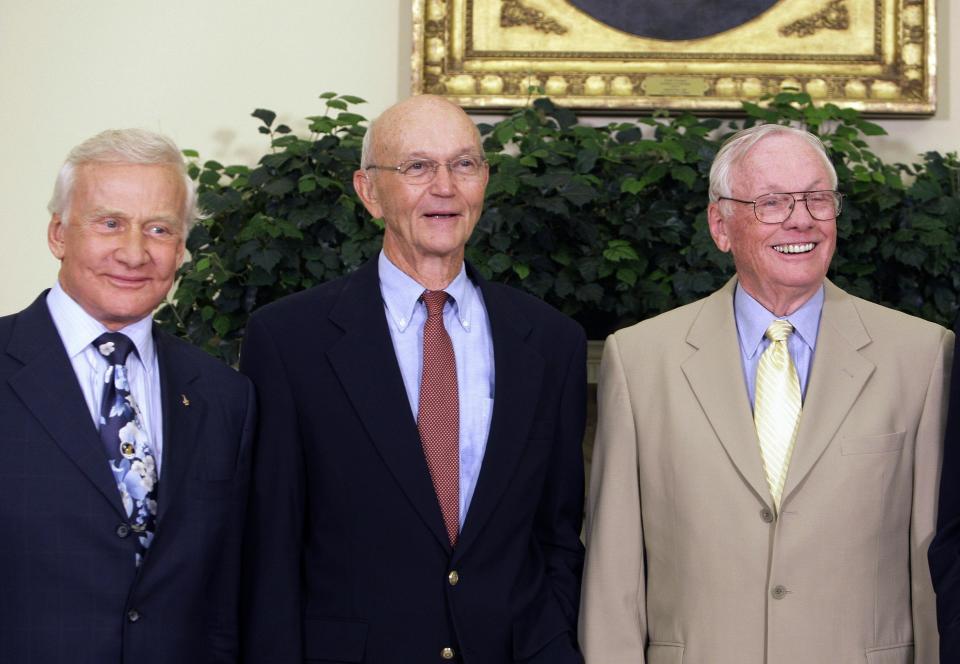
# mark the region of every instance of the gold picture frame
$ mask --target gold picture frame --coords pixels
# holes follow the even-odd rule
[[[656,109],[688,110],[702,112],[737,112],[743,100],[755,100],[789,87],[805,91],[818,101],[831,102],[875,115],[923,115],[936,111],[936,0],[749,0],[763,10],[751,19],[712,35],[718,22],[707,19],[656,24],[657,10],[671,6],[664,0],[413,0],[413,93],[438,93],[468,109],[494,111],[526,105],[532,97],[545,94],[561,105],[582,110],[619,112]],[[620,11],[617,28],[605,22],[604,12]],[[659,34],[683,34],[679,40],[638,35]],[[706,0],[701,5],[713,11],[725,2]],[[638,11],[623,12],[632,3]]]

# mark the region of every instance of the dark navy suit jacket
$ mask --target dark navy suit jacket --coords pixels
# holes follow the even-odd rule
[[[929,549],[929,559],[933,583],[936,594],[938,627],[940,632],[940,651],[942,664],[960,664],[960,355],[955,351],[951,382],[950,401],[946,429],[940,490],[937,533]],[[960,333],[959,319],[954,333]]]
[[[495,391],[490,433],[476,489],[456,549],[449,544],[390,336],[379,286],[375,259],[351,275],[265,306],[249,320],[240,367],[257,385],[261,414],[250,511],[244,662],[259,664],[328,663],[411,664],[444,663],[443,650],[450,647],[455,661],[477,664],[516,662],[570,664],[582,662],[575,641],[583,551],[579,540],[583,495],[582,441],[585,403],[585,337],[579,325],[533,297],[469,274],[480,286],[492,329],[495,369]]]
[[[77,379],[48,310],[44,293],[26,310],[0,319],[0,662],[15,664],[197,664],[236,662],[238,654],[238,597],[240,544],[255,412],[253,389],[246,378],[184,342],[155,330],[163,400],[164,440],[155,539],[139,571],[133,566],[137,539],[130,534],[118,491]]]

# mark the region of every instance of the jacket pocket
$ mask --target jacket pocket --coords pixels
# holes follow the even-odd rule
[[[898,451],[902,449],[906,432],[901,431],[886,434],[850,437],[841,438],[841,455],[874,454]]]
[[[655,642],[650,642],[647,647],[646,652],[646,660],[648,664],[682,664],[684,649],[684,645],[677,643]]]
[[[914,660],[914,644],[907,644],[870,649],[866,651],[866,659],[868,664],[913,664]]]
[[[304,655],[306,660],[336,663],[357,663],[362,661],[364,656],[368,628],[367,624],[353,621],[331,620],[322,620],[306,618],[303,625],[304,631]]]

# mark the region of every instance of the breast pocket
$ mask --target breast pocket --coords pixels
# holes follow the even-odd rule
[[[865,436],[845,437],[841,439],[841,449],[842,455],[882,454],[899,451],[904,447],[905,431],[891,433]]]
[[[684,647],[682,644],[674,643],[666,643],[650,642],[646,651],[646,659],[649,664],[682,664],[683,659]]]
[[[873,649],[866,651],[866,659],[869,664],[912,664],[914,661],[914,648],[913,644],[904,645]]]

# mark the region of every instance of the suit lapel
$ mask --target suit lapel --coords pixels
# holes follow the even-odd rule
[[[784,505],[801,484],[829,444],[875,369],[875,365],[861,355],[858,351],[870,342],[870,338],[853,304],[852,298],[830,282],[826,282],[824,304],[812,366],[795,446],[788,470],[783,496]]]
[[[122,519],[126,518],[118,490],[108,467],[108,462],[72,366],[47,309],[45,292],[27,309],[19,315],[7,352],[22,363],[23,367],[8,380],[12,388],[62,451],[73,461],[81,472],[102,494]]]
[[[745,481],[764,504],[773,505],[762,467],[758,442],[748,395],[743,379],[743,369],[732,300],[737,278],[733,278],[721,289],[706,299],[687,336],[687,342],[697,350],[682,365],[682,369],[699,403],[731,461]]]
[[[199,374],[195,366],[186,358],[181,356],[181,350],[170,337],[154,328],[154,338],[157,349],[163,412],[163,442],[161,472],[159,487],[157,525],[158,532],[165,518],[178,504],[183,493],[181,489],[199,447],[203,442],[200,436],[200,426],[203,421],[206,405],[201,393],[192,387]]]
[[[379,284],[377,260],[373,259],[351,275],[330,315],[332,321],[343,329],[345,336],[328,350],[327,356],[344,389],[383,460],[424,522],[441,544],[449,550],[449,542],[416,427],[387,325]]]
[[[458,553],[468,550],[497,506],[526,447],[527,436],[534,414],[535,401],[540,393],[543,370],[543,358],[528,346],[526,340],[531,330],[531,325],[522,312],[514,307],[495,289],[491,288],[471,269],[471,277],[480,285],[491,328],[494,351],[495,375],[494,401],[489,434],[481,469],[457,548]]]

